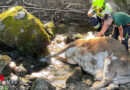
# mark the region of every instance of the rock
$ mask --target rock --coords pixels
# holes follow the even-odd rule
[[[31,90],[56,90],[56,88],[51,85],[47,80],[40,78],[36,80],[35,80],[31,88]]]
[[[81,68],[80,67],[76,67],[71,76],[67,79],[66,84],[71,84],[71,83],[75,84],[75,83],[83,81],[82,80],[82,75]]]
[[[32,55],[32,56],[37,55],[41,52],[42,52],[46,51],[45,47],[49,44],[50,40],[50,37],[47,32],[46,32],[44,27],[40,20],[26,11],[23,7],[19,6],[15,7],[13,7],[6,11],[1,14],[0,15],[1,22],[2,24],[0,26],[0,40],[6,44],[11,47],[16,48],[16,47],[25,54]]]
[[[49,22],[44,24],[45,29],[47,32],[51,37],[51,39],[53,39],[56,33],[56,28],[54,24],[54,22]]]
[[[17,90],[17,88],[16,87],[12,85],[13,86],[10,85],[8,89],[9,90]]]
[[[16,67],[16,63],[12,61],[9,63],[9,67],[12,69],[15,69]]]
[[[60,89],[63,90],[91,90],[85,83],[79,82],[77,83],[76,81],[76,84],[71,84],[64,89]]]
[[[80,39],[84,37],[80,34],[74,34],[70,33],[66,35],[68,36],[67,37],[65,41],[66,43],[70,43],[78,39]]]
[[[16,74],[17,75],[21,77],[25,76],[26,72],[27,72],[26,68],[24,68],[22,64],[20,66],[16,66],[14,69],[14,70]]]
[[[130,90],[130,83],[129,83],[125,85],[120,85],[119,90]]]
[[[0,73],[1,75],[3,71],[6,66],[11,62],[11,58],[10,57],[6,55],[1,55],[0,53]],[[8,72],[7,70],[6,72]]]
[[[25,12],[20,11],[20,12],[17,13],[17,15],[15,15],[15,18],[16,20],[21,19],[25,17]]]
[[[12,73],[11,72],[10,80],[12,84],[18,84],[20,80],[18,76]]]
[[[80,67],[76,67],[73,72],[71,76],[67,79],[66,83],[66,87],[65,90],[91,90],[88,88],[91,86],[92,82],[90,79],[90,76],[89,75],[85,75],[85,76],[81,73],[83,73]],[[87,77],[87,78],[86,79],[86,77]],[[81,89],[81,88],[82,88],[83,89]],[[63,88],[63,90],[64,90],[64,89]]]

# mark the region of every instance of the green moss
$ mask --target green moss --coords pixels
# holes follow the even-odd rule
[[[51,37],[52,38],[55,36],[56,32],[56,28],[53,22],[49,22],[45,24],[44,25],[45,29]]]
[[[18,47],[22,52],[30,54],[30,55],[35,54],[43,50],[50,41],[50,37],[47,32],[46,32],[44,27],[40,20],[34,16],[28,13],[23,7],[19,6],[15,7],[14,7],[6,11],[1,14],[0,13],[0,18],[2,21],[2,25],[5,25],[5,28],[2,30],[0,32],[3,31],[3,37],[0,37],[0,41],[1,40],[9,45],[9,46],[14,47]],[[20,19],[16,20],[15,17],[18,13],[20,11],[25,12],[25,17],[24,17]]]
[[[80,39],[84,37],[80,34],[78,34],[74,35],[75,40],[76,39]]]
[[[15,16],[19,10],[20,11],[27,12],[23,7],[19,6],[15,7],[13,7],[6,11],[1,14],[0,17],[2,19],[4,19],[8,16]]]

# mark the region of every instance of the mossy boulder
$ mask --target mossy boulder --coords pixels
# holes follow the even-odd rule
[[[25,54],[30,55],[37,55],[42,52],[46,50],[46,46],[48,45],[50,41],[50,37],[45,29],[44,25],[43,25],[39,19],[32,15],[28,12],[24,8],[20,6],[15,6],[17,7],[13,7],[6,11],[1,14],[0,15],[0,41],[4,42],[5,43],[11,47],[16,47],[20,50]]]

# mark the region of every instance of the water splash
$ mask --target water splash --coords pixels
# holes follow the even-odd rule
[[[40,59],[41,62],[46,62],[47,59],[43,57],[43,58]]]
[[[88,34],[85,38],[86,40],[90,39],[95,38],[95,36],[93,32],[89,32],[86,34]]]

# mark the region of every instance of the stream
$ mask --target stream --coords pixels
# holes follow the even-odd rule
[[[61,89],[66,88],[66,82],[68,78],[69,77],[73,74],[74,70],[75,67],[65,63],[61,62],[60,59],[65,58],[65,54],[64,53],[58,56],[61,58],[51,58],[50,61],[50,65],[44,69],[40,70],[39,72],[35,72],[31,73],[31,76],[39,78],[40,77],[45,78],[50,81],[52,85],[56,87],[56,90],[60,90]],[[60,24],[59,27],[58,31],[55,37],[48,46],[48,48],[47,46],[49,52],[51,53],[49,54],[53,54],[55,53],[61,49],[65,47],[67,39],[65,38],[69,37],[73,39],[74,36],[76,35],[80,35],[81,32],[83,34],[82,38],[86,38],[87,34],[88,36],[87,29],[80,27],[76,26],[78,25],[69,26],[64,24]],[[85,79],[87,80],[82,82],[88,82],[88,84],[91,84],[92,82],[89,77],[88,79]],[[89,32],[89,36],[93,37],[92,36],[92,32]],[[77,30],[80,29],[82,30]]]

